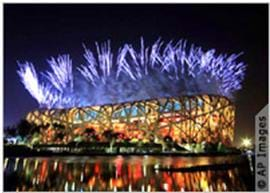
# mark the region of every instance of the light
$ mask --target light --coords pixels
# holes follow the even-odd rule
[[[145,192],[145,186],[143,184],[141,187],[141,192]]]
[[[168,189],[168,185],[169,184],[165,183],[163,185],[164,190],[167,191]]]
[[[149,183],[147,187],[147,192],[151,192],[151,185]]]
[[[146,165],[143,165],[143,174],[145,178],[147,175],[147,170]]]
[[[131,191],[132,193],[132,185],[130,183],[128,187],[130,193]]]
[[[74,191],[75,191],[75,181],[74,183],[73,181],[71,190]]]
[[[66,181],[64,190],[65,190],[66,193],[68,191],[68,187],[69,185],[67,181]]]
[[[18,166],[19,158],[16,158],[15,162],[14,171],[16,171]]]
[[[252,143],[252,140],[251,139],[246,137],[247,138],[243,138],[241,144],[242,147],[247,148],[251,147]]]
[[[55,171],[57,168],[58,162],[56,161],[55,160],[53,170]]]
[[[5,170],[8,164],[9,159],[7,158],[5,158],[4,165]]]

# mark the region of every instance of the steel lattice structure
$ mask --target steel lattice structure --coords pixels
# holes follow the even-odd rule
[[[38,110],[28,113],[26,119],[31,123],[38,125],[49,125],[52,129],[54,124],[60,124],[65,126],[65,135],[69,136],[68,141],[72,141],[76,135],[80,135],[88,129],[94,129],[97,134],[102,135],[104,131],[111,130],[116,133],[120,133],[122,137],[137,141],[137,140],[148,141],[151,139],[162,140],[167,136],[171,137],[173,141],[180,143],[189,143],[214,142],[221,142],[224,144],[230,144],[233,140],[235,117],[235,106],[226,97],[213,95],[199,95],[195,96],[186,96],[129,102],[125,103],[97,106],[92,106],[81,108],[60,109]],[[43,143],[53,142],[54,139],[53,134],[48,128],[43,136]]]

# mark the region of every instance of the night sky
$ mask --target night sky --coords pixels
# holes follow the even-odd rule
[[[79,4],[59,5],[4,4],[4,126],[14,125],[30,111],[39,107],[37,103],[23,87],[16,72],[17,68],[16,60],[23,61],[27,60],[33,62],[38,71],[48,69],[46,58],[60,54],[70,54],[74,64],[82,64],[84,60],[82,44],[83,42],[90,46],[96,41],[100,42],[111,38],[113,47],[117,48],[126,42],[137,44],[142,35],[146,42],[153,43],[159,36],[168,41],[172,39],[177,40],[183,38],[205,49],[215,48],[218,53],[234,53],[245,52],[239,59],[248,65],[245,79],[242,90],[235,95],[236,113],[236,144],[239,139],[246,136],[250,137],[254,136],[255,114],[268,103],[268,4],[257,5],[253,4],[247,5],[211,5],[207,4],[203,5],[172,4],[168,5],[122,5],[118,4],[110,5]]]

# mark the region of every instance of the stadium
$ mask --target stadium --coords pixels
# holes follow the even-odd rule
[[[214,143],[221,142],[229,146],[233,140],[235,108],[233,104],[226,97],[208,95],[186,96],[175,98],[167,98],[152,100],[137,101],[129,103],[125,103],[99,106],[91,106],[83,108],[60,109],[40,110],[30,112],[27,116],[28,121],[37,125],[65,125],[65,135],[74,137],[78,135],[82,135],[88,130],[93,130],[96,134],[101,136],[106,131],[111,130],[118,135],[119,140],[123,139],[127,139],[134,142],[139,141],[149,142],[151,140],[161,140],[169,136],[174,141],[178,143],[195,143],[210,142]],[[51,143],[54,138],[52,137],[53,133],[49,128],[43,135],[43,143]]]

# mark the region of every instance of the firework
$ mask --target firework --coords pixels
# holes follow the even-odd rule
[[[36,99],[40,107],[48,108],[57,107],[61,107],[72,106],[75,99],[70,96],[73,90],[73,84],[72,65],[71,61],[68,55],[64,55],[60,56],[56,59],[52,57],[48,62],[51,66],[52,72],[41,73],[45,78],[49,80],[49,82],[45,81],[45,82],[40,81],[37,74],[35,69],[32,63],[27,62],[23,63],[18,62],[19,68],[17,72],[21,79],[21,81],[32,97]]]
[[[44,104],[45,101],[48,96],[49,98],[50,88],[39,82],[38,76],[34,67],[32,63],[27,62],[23,64],[18,62],[20,68],[17,72],[19,75],[21,79],[21,80],[25,87],[31,95],[32,97],[36,99],[39,104]]]
[[[72,72],[72,62],[69,55],[64,55],[48,60],[51,70],[41,74],[45,77],[45,81],[40,81],[32,64],[28,62],[19,65],[20,69],[18,73],[24,86],[40,105],[48,108],[57,107],[62,107],[85,106],[97,104],[101,104],[162,97],[182,95],[213,94],[225,96],[229,98],[233,98],[233,94],[241,88],[241,84],[244,78],[244,73],[247,66],[242,62],[236,61],[242,53],[229,55],[225,54],[217,54],[214,49],[203,51],[202,47],[197,47],[193,45],[188,46],[187,41],[183,40],[176,42],[171,41],[167,43],[159,39],[150,46],[146,47],[143,38],[141,38],[139,48],[135,49],[133,45],[129,44],[125,44],[118,49],[118,53],[114,56],[112,52],[110,41],[100,44],[96,43],[96,51],[92,51],[83,44],[84,52],[84,56],[86,63],[76,67],[77,71]]]
[[[62,93],[67,89],[71,91],[72,93],[73,87],[73,81],[72,66],[72,62],[70,59],[69,55],[61,55],[56,59],[53,57],[52,56],[50,60],[47,60],[47,61],[51,68],[52,72],[47,71],[47,72],[43,74],[50,82],[56,89]]]
[[[110,76],[110,72],[112,67],[113,61],[112,62],[113,56],[112,52],[111,54],[110,41],[108,41],[106,42],[100,46],[98,45],[100,44],[96,43],[97,53],[97,60],[94,56],[93,52],[92,52],[83,45],[85,52],[84,56],[88,64],[89,65],[79,67],[77,68],[85,78],[89,81],[95,86],[101,80],[104,84],[106,80],[106,77]]]

